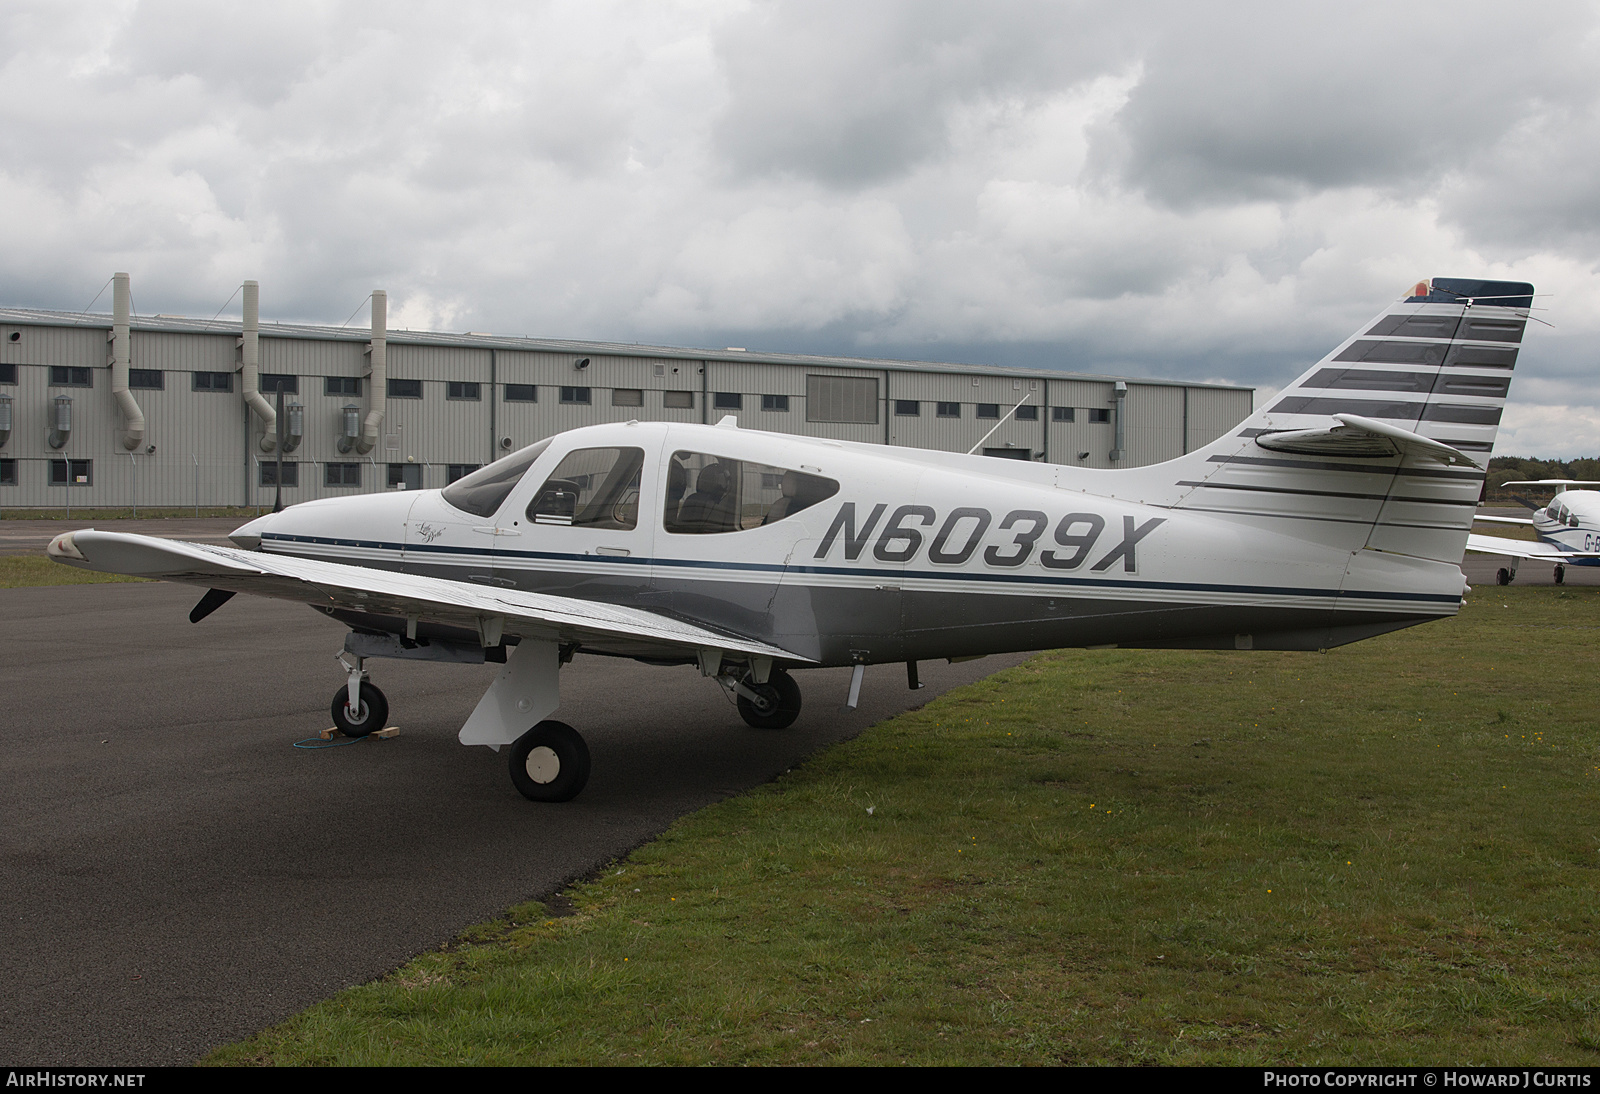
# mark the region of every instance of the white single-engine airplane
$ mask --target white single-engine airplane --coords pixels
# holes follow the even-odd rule
[[[1545,507],[1535,509],[1531,518],[1478,516],[1476,521],[1531,526],[1538,536],[1538,542],[1473,534],[1468,537],[1468,551],[1503,556],[1512,559],[1511,566],[1498,569],[1497,578],[1499,585],[1507,585],[1515,578],[1519,561],[1528,559],[1553,562],[1555,583],[1563,584],[1566,565],[1600,566],[1600,493],[1590,490],[1561,490]],[[1534,486],[1549,487],[1600,486],[1600,481],[1560,479],[1510,481],[1502,486]]]
[[[56,537],[48,553],[67,565],[197,584],[209,589],[190,616],[196,622],[238,591],[305,602],[347,624],[346,679],[331,704],[338,728],[357,736],[384,726],[388,704],[363,667],[371,656],[506,664],[459,732],[462,743],[510,747],[511,780],[531,800],[570,800],[588,779],[588,750],[575,730],[555,720],[560,666],[578,652],[693,665],[729,692],[750,726],[781,728],[796,720],[802,700],[791,669],[853,665],[852,706],[866,665],[903,662],[915,687],[917,660],[1066,647],[1320,650],[1456,613],[1466,588],[1460,565],[1534,291],[1527,283],[1436,278],[1395,303],[1222,439],[1173,461],[1134,469],[1100,470],[798,437],[719,426],[631,422],[582,428],[547,438],[441,489],[310,501],[252,521],[231,534],[237,549],[84,529]]]

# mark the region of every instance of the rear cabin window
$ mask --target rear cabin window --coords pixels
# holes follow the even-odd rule
[[[839,491],[838,482],[818,475],[702,453],[676,451],[668,465],[663,524],[667,532],[682,534],[709,534],[738,531],[774,523],[829,498]]]
[[[644,453],[639,447],[581,449],[569,453],[535,495],[526,512],[527,519],[539,525],[552,524],[614,530],[631,530],[637,527],[641,475]]]

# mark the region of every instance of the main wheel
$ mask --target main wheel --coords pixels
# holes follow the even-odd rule
[[[1559,585],[1564,583],[1564,575],[1565,569],[1564,565],[1556,565],[1554,568],[1554,582]]]
[[[1508,568],[1500,568],[1497,573],[1497,580],[1498,584],[1504,586],[1510,584],[1511,578]]]
[[[747,683],[748,687],[762,697],[764,702],[759,705],[742,695],[737,698],[738,711],[747,724],[757,729],[783,729],[794,723],[801,711],[801,694],[799,686],[786,671],[774,667],[766,684]]]
[[[388,708],[386,698],[379,688],[364,680],[359,687],[360,710],[352,712],[348,704],[348,687],[342,687],[335,693],[331,706],[331,714],[335,727],[343,734],[350,737],[363,737],[385,727],[388,715]]]
[[[571,801],[584,787],[590,774],[590,756],[583,738],[571,727],[559,721],[548,720],[539,723],[516,741],[511,748],[508,761],[512,781],[517,790],[529,800],[545,802]]]

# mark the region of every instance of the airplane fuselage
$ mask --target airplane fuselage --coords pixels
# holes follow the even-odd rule
[[[723,427],[628,423],[585,428],[551,438],[491,510],[470,513],[451,501],[451,488],[307,502],[240,528],[238,538],[263,550],[641,608],[771,643],[826,665],[890,662],[1076,646],[1321,649],[1456,612],[1463,589],[1459,568],[1354,549],[1334,536],[1319,544],[1214,515],[1102,491],[1116,473],[824,441]],[[833,491],[803,505],[787,496],[789,475],[816,492]],[[696,482],[741,480],[713,502]],[[399,629],[399,620],[347,620],[374,629]]]

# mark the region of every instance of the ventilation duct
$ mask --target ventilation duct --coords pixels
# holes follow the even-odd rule
[[[348,404],[341,409],[341,428],[337,443],[338,452],[349,453],[355,446],[361,435],[361,419],[360,408],[354,404]]]
[[[284,451],[287,453],[295,451],[299,446],[304,435],[304,406],[298,402],[286,404],[285,411]]]
[[[371,333],[368,393],[368,409],[356,448],[359,454],[367,454],[376,446],[380,430],[386,411],[387,386],[386,363],[386,292],[380,289],[373,291],[371,299]]]
[[[119,439],[123,448],[130,451],[140,447],[144,439],[146,425],[144,415],[129,389],[131,292],[129,274],[121,272],[113,274],[113,326],[112,330],[111,391],[124,419],[124,428]],[[58,428],[64,445],[66,431]],[[70,429],[70,409],[66,430]],[[52,447],[62,447],[51,440]]]
[[[1114,432],[1113,447],[1108,458],[1114,462],[1123,460],[1125,453],[1125,403],[1127,392],[1127,384],[1122,381],[1116,381],[1114,390],[1113,428]]]
[[[243,324],[240,342],[243,397],[250,410],[261,423],[263,431],[258,443],[261,452],[270,453],[275,450],[277,429],[275,408],[259,391],[259,282],[248,280],[243,283]]]
[[[12,429],[12,398],[8,395],[0,395],[0,446],[4,446],[8,442]]]
[[[60,395],[54,398],[53,412],[47,442],[51,448],[59,450],[67,444],[72,428],[72,396]]]

